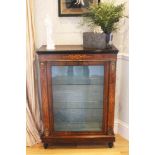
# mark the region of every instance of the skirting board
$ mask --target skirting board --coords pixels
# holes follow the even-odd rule
[[[118,134],[118,120],[115,120],[114,123],[114,133],[117,134]]]
[[[115,120],[114,127],[114,132],[117,134],[119,134],[123,137],[128,140],[129,138],[129,129],[128,125],[129,127],[128,123],[122,121],[116,118]],[[119,53],[117,57],[117,58],[121,60],[126,61],[128,62],[129,60],[129,55],[124,53]],[[117,99],[118,101],[119,99],[119,95]],[[118,109],[117,112],[119,113]],[[119,103],[119,101],[116,102]]]
[[[114,130],[115,134],[119,134],[124,138],[128,140],[129,140],[129,127],[127,123],[120,120],[115,120],[114,126]]]

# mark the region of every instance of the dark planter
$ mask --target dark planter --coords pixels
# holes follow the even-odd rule
[[[113,37],[112,33],[100,33],[88,32],[84,32],[83,35],[83,47],[86,48],[94,48],[101,49],[108,48],[112,46],[112,41]]]
[[[104,33],[100,33],[88,32],[84,32],[83,35],[83,47],[86,48],[93,48],[102,49],[106,48],[106,34]]]
[[[106,43],[107,47],[111,47],[112,45],[112,41],[113,37],[112,33],[108,33],[107,35],[106,33]]]

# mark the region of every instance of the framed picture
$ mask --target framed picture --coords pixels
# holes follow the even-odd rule
[[[87,9],[91,4],[95,4],[100,2],[100,0],[58,0],[58,15],[61,17],[81,16],[84,13],[88,12],[88,9]]]

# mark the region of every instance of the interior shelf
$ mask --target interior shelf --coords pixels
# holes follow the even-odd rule
[[[58,76],[52,79],[52,84],[55,85],[103,85],[103,77],[101,76],[102,77],[98,76],[90,77],[78,76],[80,77],[74,76]]]
[[[103,108],[103,104],[102,106],[103,102],[101,101],[91,101],[87,102],[89,101],[85,102],[87,101],[83,102],[85,101],[81,102],[77,101],[76,102],[70,101],[71,102],[62,101],[60,102],[55,102],[54,106],[53,104],[54,109],[101,109]]]
[[[55,123],[55,130],[58,131],[80,131],[78,132],[83,131],[101,131],[102,129],[102,123],[100,122],[73,122],[75,123],[67,122],[63,122],[59,123]]]

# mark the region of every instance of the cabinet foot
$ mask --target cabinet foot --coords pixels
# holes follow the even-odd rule
[[[47,150],[48,144],[48,143],[44,143],[43,145],[45,150],[46,148]]]
[[[108,145],[109,148],[112,148],[113,146],[113,142],[109,142]]]

